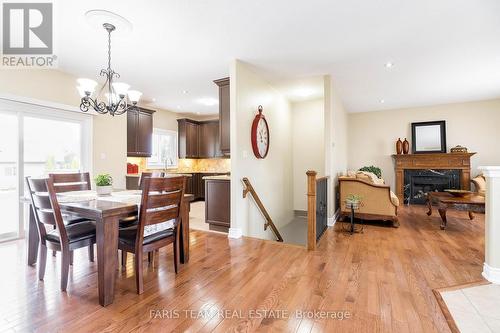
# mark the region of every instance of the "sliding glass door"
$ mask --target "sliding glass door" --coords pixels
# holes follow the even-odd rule
[[[78,122],[31,117],[24,117],[24,176],[43,177],[53,172],[78,172],[81,168],[82,125]]]
[[[0,241],[13,238],[22,237],[26,228],[24,220],[26,206],[22,204],[20,199],[26,192],[24,180],[26,176],[39,177],[45,177],[52,172],[70,172],[89,171],[90,141],[90,116],[64,111],[48,110],[31,105],[29,109],[23,106],[24,111],[9,111],[7,107],[2,109],[2,103],[0,99],[0,209],[2,216],[0,223]]]
[[[0,113],[0,212],[2,212],[2,218],[0,222],[0,240],[4,239],[17,237],[20,225],[19,212],[19,198],[18,179],[19,175],[18,160],[18,152],[19,148],[18,139],[18,115],[10,113]]]

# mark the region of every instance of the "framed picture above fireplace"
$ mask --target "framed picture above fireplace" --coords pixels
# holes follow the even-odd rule
[[[445,121],[433,121],[429,122],[419,122],[411,124],[412,132],[412,151],[414,154],[425,153],[446,153],[447,150],[446,145],[446,128]]]

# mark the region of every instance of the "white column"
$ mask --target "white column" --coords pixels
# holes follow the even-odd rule
[[[484,278],[493,283],[500,284],[500,166],[485,166],[479,168],[483,173],[486,178],[486,199],[485,232],[485,261],[482,274]]]

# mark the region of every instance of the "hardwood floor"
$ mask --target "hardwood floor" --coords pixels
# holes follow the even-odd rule
[[[98,305],[96,263],[88,263],[86,250],[77,251],[70,273],[67,294],[59,290],[60,257],[49,257],[44,282],[38,281],[35,268],[26,266],[24,240],[0,244],[0,257],[3,261],[0,283],[0,331],[72,332],[185,331],[197,332],[254,331],[343,332],[450,332],[431,289],[480,280],[484,254],[484,215],[477,214],[475,221],[469,221],[467,213],[450,211],[448,227],[445,231],[439,229],[440,219],[438,215],[428,217],[423,206],[401,207],[399,215],[401,224],[399,229],[375,225],[365,226],[364,233],[351,236],[329,227],[316,251],[308,252],[301,247],[247,238],[230,240],[224,235],[195,231],[191,233],[191,255],[189,264],[182,266],[176,277],[173,270],[171,249],[161,251],[154,268],[144,263],[144,295],[135,294],[132,255],[125,271],[118,271],[116,298],[113,304],[105,308]],[[295,310],[328,311],[348,311],[351,317],[342,320],[295,317]],[[250,310],[273,310],[266,318],[250,317]],[[186,315],[187,309],[207,311],[199,319],[196,312]],[[240,311],[222,314],[216,310]],[[237,313],[246,318],[236,318]]]

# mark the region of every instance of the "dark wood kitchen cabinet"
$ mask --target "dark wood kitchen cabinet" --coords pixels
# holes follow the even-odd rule
[[[209,225],[210,230],[224,231],[227,232],[230,226],[230,180],[220,179],[209,179],[205,181],[205,215],[206,221]]]
[[[215,80],[214,82],[219,88],[219,133],[220,151],[225,155],[230,155],[230,78],[222,78],[224,79]]]
[[[216,143],[218,136],[218,122],[213,121],[211,122],[203,122],[199,124],[199,158],[211,158],[216,157]]]
[[[224,157],[220,149],[219,138],[219,124],[218,120],[202,121],[197,121],[189,119],[178,119],[178,158],[211,158]]]
[[[188,119],[178,119],[178,154],[179,158],[199,158],[199,151],[198,147],[199,143],[199,122]]]
[[[127,156],[132,157],[150,157],[152,153],[152,144],[153,122],[153,114],[155,111],[137,107],[127,111]]]

